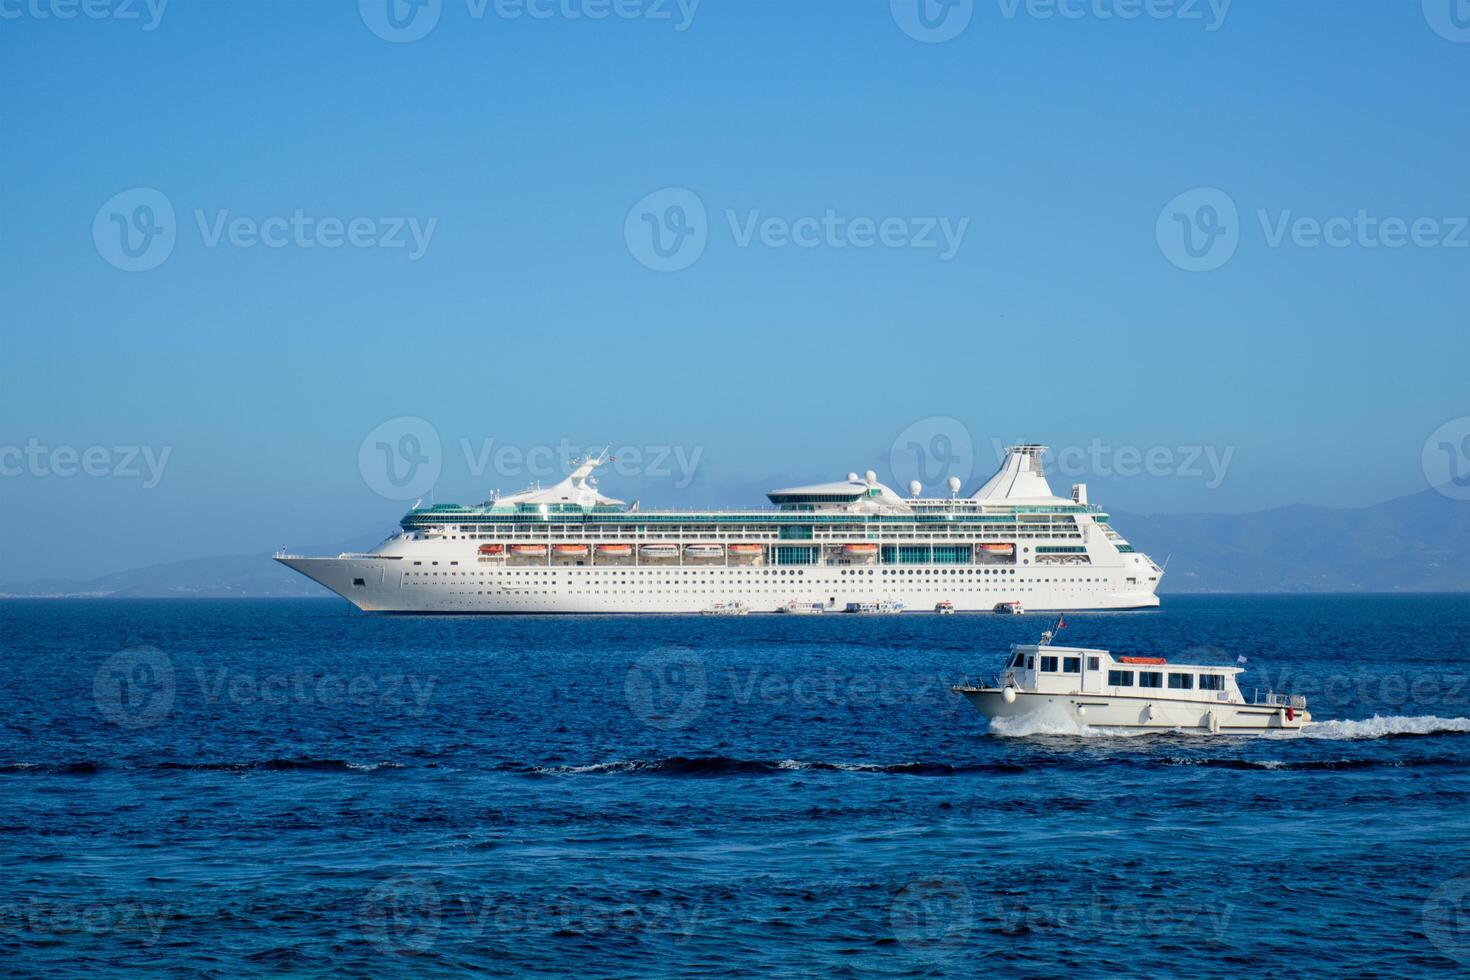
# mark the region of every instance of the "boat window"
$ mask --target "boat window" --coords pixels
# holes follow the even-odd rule
[[[1027,657],[1027,669],[1034,669],[1035,663],[1034,657]]]
[[[1057,656],[1043,656],[1041,659],[1041,670],[1044,672],[1057,672],[1058,660]]]
[[[1020,653],[1016,653],[1011,663],[1011,666],[1016,667],[1024,667],[1025,655]]]
[[[1163,688],[1163,674],[1160,672],[1153,672],[1145,671],[1138,674],[1138,686],[1146,688]]]
[[[1129,671],[1111,670],[1108,673],[1108,682],[1111,686],[1126,687],[1133,686],[1133,672]]]
[[[1089,656],[1087,659],[1087,667],[1089,671],[1095,671],[1100,669],[1100,661],[1098,657],[1093,657]]]
[[[1080,673],[1080,658],[1074,657],[1063,657],[1063,672],[1070,673]]]
[[[1202,674],[1199,677],[1199,690],[1205,690],[1220,691],[1224,689],[1224,679],[1223,675]]]
[[[1189,674],[1174,673],[1170,673],[1168,677],[1168,686],[1170,689],[1183,690],[1188,690],[1193,688],[1193,675]]]

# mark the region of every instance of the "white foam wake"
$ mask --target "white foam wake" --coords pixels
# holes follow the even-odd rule
[[[1372,718],[1357,720],[1332,720],[1309,723],[1302,728],[1300,737],[1338,740],[1371,739],[1397,735],[1425,735],[1449,732],[1470,733],[1470,718],[1444,718],[1436,716],[1376,716]]]

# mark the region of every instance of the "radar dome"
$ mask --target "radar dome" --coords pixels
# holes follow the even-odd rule
[[[876,473],[872,470],[868,470],[865,474],[864,479],[867,484],[871,486],[876,483]]]
[[[848,482],[858,482],[859,478],[857,472],[849,472],[847,478]]]
[[[918,497],[922,490],[922,484],[917,480],[912,480],[909,485],[909,489],[911,496]]]
[[[948,485],[951,492],[958,495],[962,485],[960,478],[956,476],[951,476],[948,481]]]

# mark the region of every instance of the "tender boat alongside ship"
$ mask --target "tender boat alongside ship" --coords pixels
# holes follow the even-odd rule
[[[1246,701],[1237,684],[1240,667],[1172,663],[1159,656],[1115,656],[1104,650],[1051,645],[1051,630],[1035,645],[1013,645],[1003,671],[988,685],[959,684],[951,689],[966,698],[987,720],[1028,721],[1068,728],[1077,726],[1105,730],[1255,734],[1276,731],[1298,731],[1312,720],[1303,696],[1266,692]]]
[[[772,490],[769,507],[731,511],[642,509],[602,494],[592,473],[609,458],[604,454],[578,461],[566,480],[469,505],[415,506],[400,522],[400,531],[369,552],[313,557],[279,553],[277,560],[337,593],[364,611],[395,613],[699,613],[716,598],[772,613],[791,601],[836,612],[855,605],[863,611],[891,612],[884,603],[925,611],[949,601],[957,611],[986,611],[1006,604],[1033,610],[1146,608],[1156,606],[1162,568],[1128,544],[1078,483],[1068,497],[1054,496],[1042,472],[1043,446],[1028,444],[1010,447],[998,472],[966,498],[958,479],[950,479],[948,497],[926,497],[915,483],[906,498],[880,482],[872,471],[835,482]]]

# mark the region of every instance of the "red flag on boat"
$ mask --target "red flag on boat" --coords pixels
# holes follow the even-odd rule
[[[1065,628],[1065,620],[1064,615],[1059,617],[1057,629]]]

